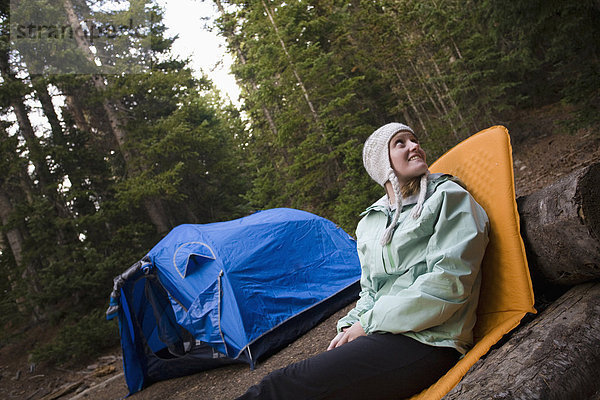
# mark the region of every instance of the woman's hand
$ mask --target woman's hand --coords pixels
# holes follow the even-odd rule
[[[335,338],[331,342],[327,350],[330,350],[334,348],[339,347],[346,343],[350,342],[361,336],[366,336],[366,333],[358,321],[351,326],[343,331],[337,334]]]
[[[327,351],[328,351],[338,346],[337,345],[337,344],[342,338],[345,334],[344,330],[343,332],[339,332],[330,343],[327,349]]]

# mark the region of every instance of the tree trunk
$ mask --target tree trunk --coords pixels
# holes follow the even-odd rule
[[[91,132],[91,128],[85,113],[79,103],[79,102],[75,96],[70,94],[66,94],[65,97],[66,108],[71,115],[76,126],[78,130],[85,132]]]
[[[71,212],[60,195],[56,192],[56,183],[46,160],[48,154],[40,144],[29,116],[29,112],[26,106],[24,97],[20,94],[10,95],[10,103],[12,107],[18,123],[20,133],[25,140],[26,145],[29,152],[28,158],[35,168],[35,177],[37,178],[39,191],[50,201],[59,217],[68,218],[71,216]],[[53,107],[49,93],[44,85],[39,86],[39,80],[36,89],[40,96],[39,99],[47,116],[52,126],[53,134],[58,130],[58,135],[62,136],[62,128]],[[0,68],[2,77],[7,81],[25,86],[14,74],[11,70],[8,60],[8,54],[4,51],[0,56]],[[57,230],[56,234],[59,244],[64,243],[69,233],[63,230]],[[34,85],[39,78],[33,78]]]
[[[315,121],[317,129],[325,145],[327,150],[330,154],[334,154],[335,150],[326,136],[324,130],[323,124],[309,96],[308,90],[300,76],[291,56],[288,51],[282,36],[280,34],[279,29],[274,19],[272,11],[266,4],[265,0],[261,0],[262,5],[275,32],[290,67],[303,94],[305,100]],[[334,169],[333,173],[326,176],[333,178],[340,175],[343,169],[337,157],[332,158]]]
[[[25,280],[25,285],[32,294],[36,294],[40,292],[37,277],[37,272],[34,265],[29,262],[25,263],[23,255],[24,245],[24,237],[21,231],[15,227],[6,229],[5,233],[7,241],[16,264],[19,270],[23,271],[20,278]],[[0,185],[0,222],[3,228],[10,224],[10,218],[13,212],[13,207],[6,191]],[[26,300],[22,297],[16,298],[18,310],[23,313],[27,313],[27,309],[25,306]],[[32,310],[34,320],[40,320],[42,316],[39,306],[35,305]],[[12,290],[16,289],[18,277],[13,276],[9,274],[8,277]]]
[[[10,93],[10,104],[17,119],[20,133],[25,140],[29,153],[29,158],[35,168],[35,172],[43,192],[47,194],[46,191],[50,181],[50,173],[48,167],[45,162],[45,158],[28,115],[27,107],[25,105],[23,95]],[[0,55],[0,72],[4,81],[16,83],[24,85],[20,80],[16,78],[11,70],[8,59],[8,55],[7,51],[2,51]]]
[[[499,348],[494,350],[484,359],[479,360],[456,387],[443,398],[446,400],[458,399],[463,400],[480,399],[569,400],[588,399],[598,393],[600,386],[598,375],[600,368],[600,283],[587,283],[572,288],[533,321],[524,327]]]
[[[281,46],[290,66],[305,99],[313,117],[320,130],[321,128],[321,121],[311,100],[308,93],[303,81],[302,81],[293,61],[281,36],[277,25],[274,20],[272,13],[270,9],[267,5],[264,0],[262,0],[262,5],[275,32]]]
[[[126,136],[126,132],[123,128],[117,110],[121,106],[116,102],[111,103],[106,97],[103,101],[103,108],[110,125],[113,135],[118,145],[128,170],[131,173],[140,173],[137,169],[133,170],[133,156],[129,150],[125,147]],[[149,217],[159,234],[163,234],[169,231],[171,227],[169,219],[159,198],[147,198],[142,202]],[[62,0],[63,6],[66,12],[69,23],[73,28],[74,36],[79,49],[83,52],[90,62],[94,63],[94,56],[90,49],[90,45],[81,28],[75,29],[80,26],[78,18],[74,10],[73,5],[70,0]],[[92,76],[93,85],[102,93],[106,90],[106,84],[105,79],[101,76],[96,74]]]
[[[446,97],[447,97],[450,103],[451,107],[453,107],[456,112],[457,117],[458,117],[461,124],[464,128],[464,120],[458,106],[452,97],[450,91],[443,78],[442,74],[438,65],[434,57],[431,55],[430,59],[432,63],[437,74],[441,84],[446,93]],[[457,134],[455,130],[455,137],[459,140],[458,132]]]
[[[53,104],[51,95],[49,93],[46,81],[41,77],[32,77],[32,83],[37,95],[38,99],[42,105],[42,109],[49,122],[54,139],[61,144],[63,143],[63,130]]]
[[[23,264],[23,254],[24,241],[23,236],[19,230],[15,227],[7,229],[5,233],[11,251],[17,266],[21,267]],[[3,226],[8,226],[10,222],[10,217],[13,211],[13,209],[9,197],[2,187],[0,187],[0,221]]]
[[[451,114],[444,100],[444,96],[442,95],[441,90],[445,85],[442,80],[441,74],[433,58],[425,49],[421,48],[421,50],[424,59],[428,57],[432,63],[436,68],[438,75],[438,79],[443,86],[442,88],[437,85],[435,79],[426,74],[430,86],[435,94],[437,98],[438,103],[441,107],[444,113],[440,115],[443,119],[447,121],[453,133],[454,137],[457,141],[459,136],[450,114]],[[423,62],[421,62],[421,65],[418,65],[419,61],[417,61],[417,65],[420,69],[425,70],[425,66]],[[450,97],[448,91],[446,97]],[[447,86],[445,89],[447,90]]]
[[[235,51],[239,60],[242,65],[247,65],[247,61],[244,53],[241,48],[239,44],[235,39],[235,35],[233,28],[230,30],[224,30],[223,33],[226,38],[229,42],[231,46],[235,47]],[[261,105],[262,112],[265,117],[274,136],[274,137],[278,137],[278,131],[273,119],[271,111],[264,105]],[[220,0],[214,0],[221,14],[224,21],[228,19],[227,14]],[[256,82],[253,78],[248,79],[250,87],[252,93],[256,93],[258,90],[258,86]]]
[[[404,82],[395,64],[392,65],[394,70],[396,77],[400,83],[403,88],[415,115],[419,122],[424,136],[428,136],[427,131],[416,105],[411,96],[409,91]]]
[[[521,230],[527,250],[532,274],[540,276],[549,283],[559,285],[572,285],[600,278],[600,162],[574,172],[551,185],[532,194],[518,199],[518,207],[521,218]]]
[[[442,110],[439,108],[437,103],[433,98],[422,77],[423,73],[417,69],[415,65],[411,59],[409,57],[408,61],[410,64],[414,73],[416,78],[421,85],[429,100],[439,115],[443,115]]]

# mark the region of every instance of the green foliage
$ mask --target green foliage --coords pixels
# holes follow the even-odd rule
[[[233,71],[241,84],[252,135],[247,147],[252,185],[245,197],[254,208],[290,206],[306,209],[332,219],[353,232],[360,211],[384,192],[369,182],[360,162],[361,146],[365,138],[377,127],[392,120],[403,121],[415,128],[432,161],[459,141],[484,128],[501,123],[515,110],[562,101],[576,105],[584,124],[597,122],[599,77],[598,46],[598,5],[592,1],[576,2],[447,1],[415,0],[370,2],[268,1],[249,2],[232,0],[222,12],[219,26],[237,60]]]
[[[165,37],[159,9],[153,6],[145,9],[153,14],[151,46],[152,70],[137,74],[28,76],[24,67],[35,61],[15,58],[4,48],[0,92],[2,115],[10,115],[15,104],[24,104],[26,112],[17,118],[7,118],[0,128],[0,164],[3,173],[0,179],[2,242],[0,258],[0,279],[8,283],[0,288],[6,293],[0,305],[3,326],[17,330],[17,323],[32,319],[39,323],[64,326],[54,343],[35,350],[38,359],[55,362],[75,362],[115,344],[116,326],[102,322],[100,315],[105,309],[113,278],[142,257],[161,237],[165,230],[182,223],[212,222],[242,216],[249,210],[241,196],[248,188],[241,149],[247,141],[245,127],[238,110],[222,102],[209,79],[194,77],[185,62],[170,56],[171,38]],[[60,94],[62,104],[58,124],[37,126],[38,134],[33,138],[24,136],[23,129],[33,118],[25,97],[39,101],[44,112],[48,111],[44,90]],[[94,22],[123,21],[144,12],[146,0],[132,1],[126,10],[105,13],[90,11],[91,2],[74,0],[76,14],[88,13]],[[148,43],[120,43],[129,48],[147,47]],[[136,62],[125,53],[119,62]],[[105,51],[98,42],[98,55]]]
[[[119,342],[117,325],[115,321],[106,321],[101,312],[96,311],[87,315],[83,315],[76,322],[68,323],[60,330],[53,341],[39,346],[32,351],[33,359],[36,363],[43,361],[58,364],[72,365],[86,361],[95,356],[100,352],[114,348]]]
[[[600,99],[600,44],[597,39],[600,34],[600,8],[595,1],[570,2],[566,1],[536,1],[523,2],[497,1],[486,3],[486,7],[489,11],[489,21],[495,21],[490,33],[502,44],[502,55],[508,54],[517,55],[513,60],[514,68],[510,71],[515,75],[519,69],[519,84],[510,92],[529,100],[527,104],[542,105],[555,101],[560,101],[577,106],[581,124],[586,125],[599,123]]]
[[[2,250],[0,253],[0,283],[0,325],[9,329],[2,329],[0,335],[0,341],[5,340],[10,334],[10,328],[19,327],[22,323],[26,322],[26,316],[19,312],[18,303],[21,301],[20,296],[22,289],[12,285],[8,277],[14,275],[17,269],[8,251]]]
[[[222,7],[218,26],[236,60],[232,69],[242,88],[243,104],[239,110],[223,102],[209,79],[192,75],[187,62],[169,54],[174,38],[166,37],[160,8],[146,0],[131,1],[125,10],[101,12],[96,1],[73,0],[75,13],[100,23],[149,17],[153,22],[149,37],[121,37],[113,43],[97,43],[98,57],[116,50],[122,56],[106,64],[121,69],[143,58],[153,68],[134,74],[29,75],[31,69],[49,70],[54,59],[75,67],[91,64],[78,47],[39,52],[39,58],[8,49],[8,5],[0,8],[0,116],[0,163],[1,281],[0,323],[4,326],[31,318],[66,327],[54,344],[35,350],[39,359],[73,361],[79,356],[91,355],[96,343],[114,343],[115,326],[98,322],[114,277],[145,254],[169,228],[182,223],[203,223],[237,218],[253,210],[285,206],[308,210],[331,219],[352,234],[363,209],[383,195],[383,189],[371,181],[362,165],[362,143],[376,127],[393,120],[405,122],[414,127],[431,162],[468,135],[507,120],[518,110],[562,102],[577,111],[577,126],[597,125],[600,105],[600,10],[596,1],[422,0],[342,1],[214,1]],[[14,11],[19,19],[60,15],[65,7],[35,0]],[[44,111],[51,126],[39,125],[33,134],[27,130],[35,108]],[[57,122],[52,120],[48,98],[59,94],[63,100]],[[42,51],[53,42],[39,41]]]

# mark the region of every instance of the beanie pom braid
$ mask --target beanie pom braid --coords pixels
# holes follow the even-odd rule
[[[417,203],[413,209],[411,214],[414,220],[420,216],[423,209],[423,205],[427,194],[427,188],[428,180],[430,173],[428,169],[425,174],[421,176],[419,193]]]
[[[381,240],[381,245],[384,246],[388,244],[391,240],[402,208],[402,200],[401,189],[400,184],[396,175],[394,171],[390,168],[388,172],[388,180],[390,181],[395,196],[396,208],[393,218],[390,224],[386,229],[383,234]]]
[[[390,169],[388,176],[389,181],[391,182],[396,201],[395,200],[396,208],[391,223],[386,229],[383,234],[380,242],[382,246],[387,245],[391,240],[397,224],[402,207],[402,197],[400,184],[396,175],[393,170]],[[427,186],[430,173],[428,169],[427,172],[420,177],[420,184],[419,193],[416,205],[414,207],[411,213],[412,218],[415,219],[419,218],[423,209],[423,205],[425,201],[427,193]]]

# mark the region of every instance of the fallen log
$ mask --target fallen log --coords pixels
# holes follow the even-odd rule
[[[518,209],[521,219],[521,232],[524,240],[531,271],[533,277],[541,276],[545,281],[553,285],[570,286],[600,278],[600,162],[573,172],[553,184],[530,195],[517,199]]]
[[[502,346],[490,352],[486,358],[478,361],[456,387],[444,397],[444,400],[458,399],[463,400],[477,399],[572,400],[595,398],[600,391],[600,381],[597,376],[600,369],[600,283],[585,283],[572,288],[530,323],[523,327]]]

